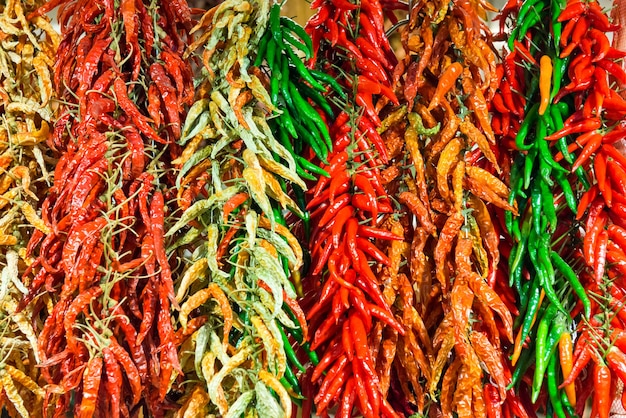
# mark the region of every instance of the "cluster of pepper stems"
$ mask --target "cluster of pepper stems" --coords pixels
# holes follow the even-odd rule
[[[620,63],[626,53],[612,47],[606,33],[618,30],[596,1],[510,0],[498,16],[504,49],[496,53],[485,18],[494,8],[485,1],[314,0],[315,13],[304,28],[281,14],[281,4],[266,0],[225,0],[206,12],[181,2],[53,0],[24,17],[34,21],[58,6],[61,37],[48,90],[43,62],[35,65],[43,90],[39,112],[48,112],[49,96],[58,101],[53,129],[30,133],[35,143],[47,136],[46,163],[55,162],[51,189],[30,186],[30,178],[19,179],[26,196],[37,190],[36,199],[12,202],[34,228],[25,239],[0,243],[11,247],[2,270],[2,287],[17,286],[3,293],[2,311],[15,317],[10,341],[3,338],[2,405],[15,414],[101,416],[293,416],[434,416],[483,417],[581,416],[589,399],[593,416],[608,417],[620,383],[626,380],[626,286],[626,156],[620,151],[626,130],[626,101],[620,96],[626,77]],[[5,96],[2,107],[20,109],[14,97]],[[1,15],[13,19],[15,1]],[[400,46],[392,47],[390,38],[397,33]]]

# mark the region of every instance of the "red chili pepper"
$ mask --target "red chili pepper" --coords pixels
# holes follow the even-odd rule
[[[580,154],[575,161],[572,167],[572,172],[575,172],[581,165],[585,163],[594,152],[599,148],[602,143],[602,135],[596,133],[589,138],[583,149]]]
[[[626,194],[626,171],[616,160],[608,159],[607,164],[607,173],[613,187],[613,189],[623,195]]]
[[[321,25],[326,22],[326,21],[330,15],[330,10],[331,6],[330,3],[324,3],[318,10],[316,14],[309,19],[306,25],[307,34],[308,32],[310,36],[312,32],[320,32],[318,31],[312,31],[311,29],[315,28]],[[313,7],[313,5],[310,6]]]
[[[367,116],[376,126],[380,126],[381,122],[377,112],[373,103],[372,95],[368,93],[359,92],[356,96],[356,103],[364,109]]]
[[[567,22],[563,27],[562,33],[561,34],[560,43],[559,43],[561,47],[565,47],[567,46],[570,39],[570,36],[579,19],[580,19],[580,16],[576,16]]]
[[[149,125],[147,120],[144,115],[140,113],[134,102],[129,99],[126,85],[121,78],[117,78],[114,82],[114,91],[117,101],[121,108],[131,119],[140,131],[150,139],[162,144],[166,144],[167,141],[158,136],[152,127]]]
[[[223,212],[223,218],[224,222],[228,221],[228,217],[231,212],[237,208],[247,200],[249,199],[249,195],[244,192],[235,195],[228,200],[224,205],[222,210]]]
[[[364,225],[359,225],[358,234],[367,238],[386,240],[396,240],[401,241],[404,239],[401,237],[396,235],[389,231],[371,227]]]
[[[352,259],[353,264],[357,267],[357,271],[359,271],[363,260],[362,260],[360,255],[358,251],[357,242],[357,233],[359,226],[357,218],[350,218],[346,223],[346,235],[345,240],[348,253]]]
[[[339,210],[348,205],[351,199],[349,194],[345,193],[336,199],[333,204],[332,204],[325,210],[324,214],[320,220],[318,224],[319,227],[323,227],[325,225],[339,212]]]
[[[354,214],[354,210],[352,206],[348,205],[343,208],[339,211],[335,217],[335,221],[331,230],[333,247],[340,248],[340,243],[341,233],[345,224],[348,220],[353,218]]]
[[[362,37],[358,37],[355,42],[356,46],[362,51],[365,57],[379,62],[383,66],[389,70],[394,68],[387,59],[380,49],[377,48],[369,42],[366,38]]]
[[[611,374],[609,369],[605,364],[597,363],[594,368],[594,389],[595,393],[594,398],[594,408],[599,418],[608,418],[610,410],[611,402],[610,392],[611,384]]]
[[[519,53],[521,57],[530,63],[536,66],[538,66],[539,65],[532,55],[524,45],[520,42],[516,40],[514,42],[515,51]]]
[[[621,26],[611,24],[608,17],[602,9],[602,8],[598,3],[594,2],[588,2],[589,8],[587,14],[587,16],[590,20],[593,26],[601,31],[606,32],[610,32],[618,30]]]
[[[588,33],[589,38],[595,41],[595,48],[594,53],[593,62],[599,61],[605,58],[610,49],[610,43],[605,33],[595,28],[591,28]]]
[[[486,383],[483,389],[483,395],[485,402],[487,414],[488,418],[501,418],[502,416],[501,403],[500,396],[496,387],[490,383]]]
[[[598,286],[602,284],[604,276],[605,271],[607,250],[608,240],[608,234],[606,230],[602,230],[598,235],[596,247],[594,251],[594,269],[595,281]]]
[[[342,397],[340,407],[337,414],[337,418],[351,418],[352,414],[353,407],[356,399],[357,394],[355,388],[354,389],[355,382],[354,378],[350,377],[346,382],[344,391]],[[360,15],[363,16],[363,14]]]
[[[353,288],[355,289],[350,289],[349,296],[349,301],[356,310],[360,315],[368,332],[372,329],[372,317],[370,312],[367,308],[367,304],[364,293],[358,288]]]
[[[374,227],[378,217],[377,202],[377,198],[376,193],[373,187],[370,182],[365,176],[358,174],[354,175],[354,182],[355,186],[363,192],[367,198],[368,198],[372,213],[372,221]]]
[[[564,10],[559,14],[557,21],[562,22],[575,18],[583,14],[587,11],[588,7],[586,2],[576,1],[577,2],[572,2],[568,4]]]
[[[343,353],[343,349],[341,344],[336,339],[331,342],[329,346],[326,350],[324,356],[321,358],[319,363],[315,367],[311,375],[310,382],[316,382],[323,374],[327,368],[331,364]]]
[[[609,60],[605,58],[597,61],[597,65],[604,69],[616,78],[621,85],[626,84],[626,73],[622,67],[618,64],[613,61]]]
[[[381,264],[389,266],[390,262],[389,258],[377,247],[371,242],[363,238],[357,237],[357,245],[360,250],[369,255]]]
[[[373,124],[366,117],[361,117],[359,120],[359,128],[365,133],[367,133],[367,137],[374,146],[378,152],[380,158],[384,165],[388,162],[387,148],[383,140]]]
[[[622,113],[626,111],[626,101],[622,97],[611,90],[609,90],[608,94],[604,96],[603,104],[607,111],[613,111]],[[606,118],[609,119],[616,119],[611,117],[607,113]],[[623,132],[621,136],[623,139]]]
[[[324,23],[328,31],[323,32],[323,37],[330,42],[332,48],[338,43],[339,37],[339,28],[336,22],[332,19],[326,19]]]
[[[331,0],[331,3],[337,8],[343,11],[352,11],[358,9],[357,5],[351,3],[347,0]]]
[[[97,357],[90,359],[83,373],[83,383],[82,398],[77,416],[81,418],[90,418],[94,416],[98,395],[99,386],[100,386],[103,361],[102,357]]]
[[[601,128],[602,122],[599,117],[593,117],[580,120],[570,124],[564,125],[564,128],[550,135],[545,137],[545,139],[550,141],[557,140],[561,138],[575,133],[579,133],[588,132]]]
[[[626,356],[622,350],[616,346],[612,346],[606,353],[606,359],[609,367],[617,376],[622,382],[626,383]]]

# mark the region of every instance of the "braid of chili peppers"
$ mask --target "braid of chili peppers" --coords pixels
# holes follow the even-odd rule
[[[618,30],[619,26],[613,23],[597,2],[583,3],[567,2],[558,18],[563,27],[560,42],[560,57],[566,65],[563,85],[555,98],[572,105],[570,113],[564,116],[564,126],[551,137],[553,141],[566,142],[573,158],[566,160],[566,167],[575,172],[583,171],[588,173],[592,185],[574,182],[572,187],[585,190],[581,197],[576,217],[581,223],[581,249],[575,255],[575,260],[586,267],[580,269],[585,290],[591,297],[591,315],[600,321],[588,323],[581,321],[576,328],[582,332],[575,343],[572,372],[562,384],[571,403],[579,407],[592,395],[594,411],[605,417],[615,395],[609,382],[617,377],[624,382],[623,372],[624,348],[620,342],[620,333],[624,328],[622,311],[624,294],[623,273],[625,244],[624,239],[625,189],[623,180],[626,166],[622,145],[623,125],[626,109],[625,102],[617,91],[626,81],[626,75],[619,62],[626,54],[612,47],[606,33]],[[593,360],[593,383],[593,392],[576,393],[573,384],[589,359]],[[584,356],[582,348],[589,343],[592,354]],[[585,309],[578,304],[576,312]]]
[[[314,333],[312,346],[320,355],[320,362],[305,379],[316,387],[314,399],[318,414],[323,414],[334,405],[339,405],[339,416],[351,416],[354,408],[366,416],[393,415],[394,411],[387,397],[390,377],[382,375],[377,367],[378,352],[383,330],[402,335],[405,331],[391,311],[395,296],[389,284],[383,282],[380,272],[371,269],[369,259],[388,265],[389,261],[377,239],[396,240],[401,237],[379,228],[378,219],[380,213],[389,213],[392,209],[382,182],[379,165],[388,161],[387,150],[377,129],[381,124],[374,102],[383,96],[397,104],[397,98],[391,90],[391,71],[397,62],[383,28],[383,9],[379,1],[366,0],[358,2],[316,1],[311,6],[319,9],[306,26],[313,40],[314,54],[321,69],[335,76],[347,91],[347,104],[339,109],[329,128],[333,146],[323,167],[332,178],[321,178],[309,196],[309,207],[316,208],[311,215],[312,224],[316,225],[310,241],[312,268],[303,284],[304,294],[303,304]]]
[[[304,369],[291,345],[292,339],[304,343],[308,338],[307,323],[296,299],[296,279],[303,264],[303,253],[299,242],[286,226],[283,210],[303,217],[302,208],[291,198],[290,189],[306,190],[307,186],[300,177],[292,140],[277,139],[283,127],[267,120],[279,114],[278,93],[270,94],[271,87],[266,70],[275,70],[275,62],[295,72],[281,25],[294,25],[280,18],[280,6],[269,0],[225,2],[206,12],[193,30],[200,36],[188,49],[190,56],[201,46],[203,67],[198,83],[196,98],[183,127],[180,144],[185,147],[177,162],[181,217],[167,234],[179,238],[180,255],[185,258],[182,277],[177,286],[177,298],[181,303],[179,330],[188,343],[183,345],[181,355],[189,358],[184,367],[185,373],[199,383],[189,387],[187,400],[182,410],[190,413],[199,406],[210,413],[233,416],[259,411],[269,416],[291,416],[292,399],[298,401],[300,389],[293,367]],[[287,87],[290,75],[283,71],[282,79]],[[295,95],[281,92],[282,98],[296,99]],[[208,308],[213,301],[220,307],[217,311]],[[305,66],[299,60],[300,72]]]
[[[508,189],[496,176],[495,172],[506,177],[509,167],[499,156],[486,107],[493,96],[498,82],[495,60],[489,44],[478,35],[484,30],[479,17],[489,5],[458,2],[436,11],[425,10],[417,3],[409,13],[409,22],[400,29],[406,54],[396,73],[395,87],[404,106],[388,109],[385,113],[383,137],[389,150],[390,166],[384,173],[386,187],[404,207],[394,214],[404,232],[404,243],[400,246],[410,250],[412,261],[390,272],[401,290],[397,305],[405,324],[411,324],[404,336],[397,336],[393,380],[411,404],[416,405],[418,412],[438,410],[445,415],[455,412],[460,416],[485,416],[487,408],[491,412],[512,407],[523,417],[525,413],[518,398],[506,389],[511,378],[509,367],[504,357],[505,339],[512,340],[512,314],[515,310],[515,295],[498,273],[501,263],[499,248],[500,226],[490,208],[500,211],[517,209],[507,202]],[[495,391],[483,389],[481,363],[493,380]],[[427,403],[424,387],[436,402]],[[389,254],[400,265],[401,256]]]
[[[75,413],[90,415],[98,404],[110,417],[124,414],[140,405],[155,416],[163,416],[170,384],[180,372],[174,331],[170,321],[170,310],[174,295],[171,268],[165,250],[164,231],[173,184],[166,152],[174,156],[179,152],[174,144],[180,134],[180,120],[192,90],[190,66],[178,55],[186,38],[185,29],[190,23],[188,6],[178,2],[167,2],[159,6],[124,0],[119,7],[112,1],[51,2],[34,12],[33,16],[44,13],[62,2],[59,14],[63,36],[56,59],[54,82],[56,90],[63,101],[59,111],[61,115],[48,142],[60,155],[52,188],[42,206],[42,217],[50,232],[32,236],[27,250],[37,256],[28,270],[36,274],[19,308],[32,303],[37,311],[47,296],[56,302],[39,335],[38,348],[43,362],[42,373],[47,382],[64,390],[47,392],[45,410],[52,406],[58,415],[73,408]],[[118,372],[124,368],[127,384]],[[106,375],[106,390],[99,389]]]
[[[0,311],[4,320],[0,331],[2,335],[1,354],[4,362],[0,376],[6,400],[3,405],[11,416],[28,416],[29,411],[42,409],[44,390],[40,387],[39,356],[37,348],[37,313],[31,310],[17,311],[18,302],[23,296],[32,277],[22,275],[34,258],[26,255],[26,245],[31,236],[48,232],[48,228],[37,214],[41,201],[38,197],[45,193],[50,185],[54,161],[45,143],[55,112],[53,104],[55,98],[51,78],[55,54],[60,40],[47,17],[26,18],[27,14],[42,4],[38,1],[21,1],[5,2],[0,12],[0,19],[3,23],[0,57],[2,68],[0,72],[0,105],[2,116],[0,120],[0,165],[2,169],[0,215],[0,265],[2,281],[0,293]],[[28,391],[20,390],[23,385]]]
[[[560,417],[566,408],[581,407],[572,382],[592,357],[599,361],[611,338],[611,325],[606,324],[598,331],[597,324],[590,329],[584,319],[601,312],[615,310],[617,299],[606,291],[605,270],[607,266],[610,228],[614,194],[610,185],[609,160],[604,148],[621,158],[620,154],[609,144],[620,136],[620,104],[609,101],[617,95],[609,91],[610,57],[618,58],[622,54],[611,48],[605,33],[616,30],[597,3],[569,2],[565,4],[554,2],[509,3],[501,15],[502,28],[508,15],[518,22],[508,42],[512,52],[503,60],[503,80],[500,86],[501,100],[493,102],[494,121],[516,160],[511,175],[512,198],[525,203],[527,209],[521,226],[508,214],[507,225],[513,244],[510,260],[511,279],[520,293],[522,312],[513,358],[518,379],[523,375],[528,363],[518,359],[527,336],[531,338],[531,351],[536,363],[531,396],[536,400],[543,385],[543,370],[548,369],[548,393],[551,406]],[[571,343],[559,352],[563,374],[558,380],[562,389],[556,389],[551,374],[549,358],[556,356],[557,346],[571,338],[570,333],[574,327],[584,331],[575,344],[579,355],[572,359]],[[584,221],[584,235],[578,238],[573,232],[572,213]],[[551,18],[550,33],[534,18],[533,14],[549,14]],[[600,355],[590,356],[588,350],[581,350],[581,344],[588,344],[591,337]],[[531,280],[523,280],[525,255],[530,254]],[[619,275],[616,263],[607,273]],[[555,309],[561,305],[569,309],[567,314]],[[557,297],[552,288],[557,288],[564,296]],[[538,105],[525,107],[525,99]],[[513,129],[508,129],[508,120],[514,120]],[[616,70],[617,81],[624,71]],[[558,227],[556,221],[554,205],[558,214]],[[549,222],[547,226],[543,219],[545,214]],[[579,202],[575,196],[582,193]]]

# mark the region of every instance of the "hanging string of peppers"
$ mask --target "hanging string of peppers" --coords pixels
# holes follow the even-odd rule
[[[0,380],[3,389],[0,404],[13,416],[28,417],[33,410],[41,410],[44,393],[39,371],[36,366],[39,361],[36,330],[41,323],[32,309],[16,312],[17,304],[27,290],[29,277],[23,280],[21,275],[33,259],[26,255],[26,245],[34,229],[49,230],[35,211],[50,184],[53,162],[45,143],[54,115],[52,103],[54,95],[51,78],[55,54],[60,40],[47,18],[38,16],[31,18],[25,17],[41,2],[13,1],[5,3],[0,10],[0,112],[3,116],[0,120],[0,214],[0,276],[1,348],[2,366],[0,370]],[[44,311],[51,310],[51,300],[46,298]]]
[[[329,137],[321,119],[301,95],[303,79],[319,90],[324,90],[303,65],[290,45],[295,45],[310,54],[310,40],[303,29],[290,20],[280,17],[280,6],[267,0],[227,1],[208,11],[193,30],[200,35],[188,48],[190,54],[202,45],[203,72],[194,103],[185,122],[179,143],[185,147],[177,162],[178,168],[180,218],[166,235],[181,234],[175,246],[181,249],[187,265],[177,288],[177,300],[182,304],[178,319],[184,336],[192,336],[181,346],[182,368],[198,382],[183,409],[189,413],[195,411],[232,417],[255,412],[262,416],[292,416],[292,400],[302,399],[296,372],[305,370],[292,347],[292,340],[304,344],[308,339],[308,329],[304,314],[296,301],[299,276],[304,260],[301,245],[287,227],[283,214],[287,211],[306,221],[302,191],[308,189],[301,177],[322,171],[300,156],[304,141],[319,141],[323,137],[309,138],[309,133],[321,128],[324,137]],[[210,307],[214,302],[219,306],[219,314]],[[291,196],[301,196],[297,204]]]
[[[378,226],[378,214],[392,212],[391,203],[383,186],[379,165],[388,162],[387,150],[377,129],[381,124],[373,99],[383,94],[397,105],[397,99],[391,88],[391,71],[397,62],[383,28],[383,10],[379,1],[340,2],[318,1],[311,5],[319,10],[306,26],[312,37],[318,67],[332,74],[344,88],[344,95],[339,89],[329,94],[330,101],[336,104],[333,118],[328,122],[332,148],[327,161],[321,160],[322,166],[331,176],[319,179],[308,198],[308,208],[315,209],[311,214],[312,221],[316,226],[311,235],[310,247],[312,266],[304,284],[303,302],[313,337],[311,347],[320,353],[320,362],[305,378],[304,385],[310,385],[302,411],[308,415],[314,402],[318,416],[325,416],[334,405],[339,405],[338,416],[352,416],[354,407],[365,416],[397,416],[387,397],[389,374],[376,367],[383,330],[388,327],[394,335],[404,335],[405,329],[390,310],[396,296],[393,287],[378,277],[370,265],[370,260],[387,266],[393,262],[373,240],[397,240],[402,237]],[[368,336],[379,341],[371,345]]]
[[[515,162],[509,178],[512,190],[510,201],[518,200],[522,221],[507,217],[507,227],[512,247],[509,259],[511,282],[520,294],[521,313],[512,361],[516,367],[513,383],[518,392],[527,394],[535,410],[560,417],[582,415],[588,398],[592,396],[592,416],[608,417],[618,378],[625,379],[620,366],[624,356],[618,335],[622,327],[619,312],[623,302],[623,289],[620,285],[623,223],[620,213],[620,175],[626,161],[615,145],[623,139],[624,101],[617,92],[626,75],[617,62],[625,54],[612,48],[606,33],[617,30],[597,2],[532,2],[509,2],[500,15],[502,29],[508,20],[517,23],[509,38],[510,52],[502,63],[501,100],[493,100],[494,125]],[[586,379],[581,379],[581,372],[592,362]],[[551,15],[549,27],[540,17]]]
[[[60,101],[59,116],[48,143],[59,155],[54,182],[41,208],[45,229],[33,232],[26,253],[37,255],[25,274],[35,274],[18,308],[41,313],[48,298],[55,303],[39,332],[37,349],[42,376],[48,384],[42,411],[59,416],[69,411],[81,416],[92,416],[96,413],[113,417],[134,415],[141,410],[154,416],[163,416],[170,401],[165,398],[180,369],[176,347],[177,341],[170,319],[171,306],[175,302],[171,266],[165,251],[164,232],[174,185],[169,160],[179,152],[174,142],[180,135],[180,121],[192,96],[191,69],[179,53],[183,48],[191,17],[187,5],[179,2],[151,3],[124,1],[119,5],[111,1],[53,1],[31,14],[34,18],[61,4],[58,15],[62,36],[54,67],[54,84]]]
[[[492,7],[484,2],[427,3],[419,2],[410,10],[408,23],[399,30],[406,56],[394,71],[396,86],[404,106],[388,109],[389,129],[383,136],[387,143],[392,164],[384,173],[389,173],[386,187],[401,205],[395,212],[404,233],[402,249],[399,292],[402,303],[397,314],[408,328],[407,335],[398,337],[396,370],[400,387],[409,405],[415,405],[418,413],[440,413],[444,416],[498,416],[502,414],[528,416],[520,398],[509,387],[511,372],[505,354],[512,339],[513,315],[517,314],[514,295],[502,273],[499,240],[502,227],[490,210],[517,212],[517,206],[507,202],[509,189],[497,176],[507,174],[510,167],[500,158],[487,109],[498,84],[496,57],[489,42],[490,33],[481,20]],[[484,382],[485,375],[490,376],[490,382]]]

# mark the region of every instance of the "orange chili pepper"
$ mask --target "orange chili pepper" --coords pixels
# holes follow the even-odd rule
[[[540,106],[538,111],[539,115],[543,115],[547,109],[550,103],[551,82],[552,76],[552,72],[553,68],[552,61],[549,56],[543,55],[540,60],[540,79],[539,84],[541,101],[540,102]]]
[[[562,373],[564,378],[567,379],[573,368],[573,345],[570,333],[566,332],[561,335],[559,342],[559,354]],[[576,406],[576,397],[575,384],[571,383],[564,388],[568,399],[572,406]]]
[[[433,97],[427,109],[430,110],[434,109],[441,101],[447,92],[452,88],[463,71],[463,67],[461,63],[455,62],[448,66],[442,74],[439,79],[438,84]]]

